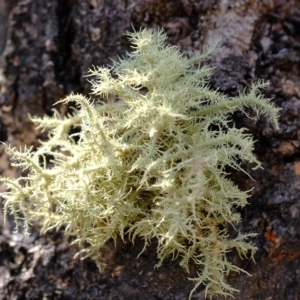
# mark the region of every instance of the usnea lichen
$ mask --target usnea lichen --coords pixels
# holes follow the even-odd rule
[[[169,256],[180,261],[181,266],[188,269],[190,262],[199,265],[198,277],[192,279],[196,283],[191,295],[200,284],[204,284],[207,295],[231,295],[235,290],[225,282],[225,275],[231,271],[243,271],[226,259],[226,253],[235,247],[241,256],[254,253],[255,247],[247,239],[251,234],[240,234],[235,238],[229,238],[227,224],[237,224],[240,220],[240,214],[235,212],[235,208],[246,206],[248,193],[240,190],[228,177],[225,168],[229,167],[240,170],[243,161],[260,165],[253,152],[254,143],[250,135],[231,125],[229,114],[249,106],[257,113],[267,114],[277,128],[278,109],[260,95],[260,89],[267,85],[261,81],[252,86],[249,93],[231,99],[207,86],[210,73],[209,67],[198,67],[200,63],[212,54],[213,50],[196,57],[189,58],[180,54],[177,47],[165,45],[166,35],[162,31],[154,32],[145,30],[128,34],[134,50],[108,68],[97,67],[90,71],[92,92],[98,100],[91,100],[82,95],[69,95],[62,103],[75,103],[77,108],[71,115],[61,117],[56,111],[52,117],[34,118],[39,128],[49,131],[48,139],[35,151],[28,149],[20,152],[7,146],[7,151],[14,161],[14,165],[28,171],[28,175],[15,180],[2,179],[10,189],[1,196],[5,199],[5,214],[12,213],[16,219],[24,219],[25,232],[34,219],[42,222],[42,232],[63,227],[67,235],[76,237],[75,242],[81,246],[81,255],[92,257],[101,264],[101,249],[108,240],[128,235],[132,241],[138,237],[144,240],[144,251],[153,239],[157,241],[158,267]],[[70,134],[75,128],[79,128],[75,134]],[[46,162],[51,157],[50,165]],[[110,101],[112,95],[116,98]]]

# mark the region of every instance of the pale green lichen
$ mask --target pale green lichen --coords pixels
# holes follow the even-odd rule
[[[49,132],[49,138],[35,151],[28,149],[20,152],[7,146],[7,151],[14,161],[14,165],[28,170],[28,175],[16,180],[2,179],[10,189],[1,196],[5,198],[5,214],[12,213],[16,219],[24,219],[25,233],[33,220],[42,222],[42,232],[53,228],[57,229],[63,226],[67,235],[76,237],[75,242],[81,246],[81,254],[92,257],[100,264],[101,250],[107,241],[128,234],[132,241],[137,237],[143,239],[145,244],[144,251],[153,239],[157,241],[158,267],[169,256],[179,259],[181,266],[187,269],[190,262],[199,265],[198,277],[192,279],[196,283],[191,295],[200,284],[204,284],[206,295],[231,295],[235,290],[224,281],[229,271],[243,271],[226,259],[226,253],[234,248],[244,257],[249,251],[252,256],[256,248],[247,239],[251,234],[240,234],[235,238],[229,237],[226,225],[240,222],[240,214],[235,212],[235,207],[242,207],[247,204],[248,193],[240,190],[228,177],[225,168],[229,167],[240,170],[243,161],[260,165],[253,153],[254,144],[250,135],[231,125],[232,121],[228,115],[249,106],[258,113],[267,114],[277,128],[278,109],[260,95],[260,89],[267,85],[261,81],[252,86],[249,93],[231,99],[207,86],[210,73],[210,68],[195,65],[209,57],[213,51],[191,58],[181,55],[177,47],[165,45],[166,35],[161,31],[155,33],[145,30],[128,34],[134,50],[110,68],[95,68],[90,71],[92,90],[97,100],[92,101],[81,95],[69,95],[62,103],[76,103],[77,109],[70,115],[62,118],[56,111],[53,117],[33,118],[39,127]],[[109,101],[110,95],[115,95],[115,101]],[[77,127],[77,134],[68,134]],[[50,165],[46,162],[50,156]]]

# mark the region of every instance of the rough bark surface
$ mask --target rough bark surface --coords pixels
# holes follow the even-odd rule
[[[260,78],[271,81],[266,93],[281,108],[280,129],[277,133],[264,119],[258,118],[247,120],[237,113],[234,117],[239,126],[248,127],[257,140],[256,151],[264,170],[248,170],[255,182],[240,174],[232,174],[243,190],[254,186],[249,206],[242,210],[243,220],[238,229],[243,232],[258,232],[255,242],[258,248],[254,263],[250,260],[240,260],[236,253],[230,253],[228,258],[250,273],[252,277],[242,274],[230,274],[227,281],[241,292],[234,295],[237,300],[264,299],[298,299],[300,292],[300,172],[300,0],[165,0],[70,0],[62,1],[26,0],[18,1],[0,0],[0,56],[2,51],[0,81],[1,126],[0,140],[17,146],[28,145],[36,146],[40,134],[28,119],[28,113],[39,116],[51,113],[52,104],[71,92],[89,93],[89,86],[84,77],[91,65],[105,65],[125,53],[130,47],[123,33],[133,27],[164,28],[169,36],[169,42],[177,45],[186,53],[196,53],[220,37],[220,48],[211,63],[215,68],[211,85],[230,95],[235,95],[250,83]],[[33,229],[30,237],[12,233],[13,225],[12,219],[3,226],[3,213],[0,209],[0,299],[157,299],[186,299],[193,284],[186,278],[190,276],[173,261],[167,261],[160,269],[153,269],[157,261],[155,242],[137,259],[144,244],[137,242],[134,246],[128,241],[108,244],[104,251],[107,266],[101,274],[92,260],[73,259],[76,249],[63,236],[62,232],[39,236],[37,224]],[[18,176],[18,171],[9,166],[8,159],[1,145],[0,170],[4,176]],[[203,289],[199,288],[192,299],[204,299]]]

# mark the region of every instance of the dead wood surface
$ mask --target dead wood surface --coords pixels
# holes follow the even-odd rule
[[[257,232],[258,236],[254,240],[258,248],[255,258],[256,263],[250,260],[240,260],[236,253],[230,253],[227,257],[252,275],[230,274],[227,281],[241,292],[234,294],[236,300],[298,299],[300,294],[300,137],[300,0],[294,0],[165,0],[67,0],[63,1],[25,0],[20,1],[0,0],[0,64],[0,95],[1,117],[0,140],[17,146],[28,145],[36,146],[40,134],[28,119],[28,113],[40,116],[51,113],[52,104],[71,92],[89,93],[89,86],[84,77],[91,65],[105,65],[131,48],[123,33],[132,28],[164,28],[169,36],[169,43],[177,45],[187,54],[199,52],[220,37],[220,47],[210,64],[215,67],[211,85],[230,95],[235,95],[259,78],[271,81],[266,96],[273,98],[277,106],[282,107],[279,132],[275,131],[263,118],[244,119],[237,113],[234,117],[239,126],[247,127],[256,139],[256,153],[263,164],[264,170],[249,170],[255,182],[240,174],[233,174],[233,179],[244,189],[253,189],[250,203],[242,212],[243,220],[238,229],[242,232]],[[174,261],[168,260],[160,269],[153,269],[157,262],[155,242],[137,259],[143,245],[142,241],[133,245],[128,241],[118,241],[117,246],[109,243],[103,251],[107,266],[101,274],[92,260],[72,259],[78,249],[65,239],[62,232],[52,232],[42,237],[38,232],[38,225],[34,226],[30,236],[13,233],[13,220],[3,225],[3,214],[0,208],[0,299],[136,299],[151,300],[186,299],[193,285],[187,278],[197,271],[192,265],[190,275]],[[0,170],[3,176],[17,177],[18,171],[9,166],[8,160],[1,145],[0,152]],[[192,299],[204,299],[204,289],[199,288]]]

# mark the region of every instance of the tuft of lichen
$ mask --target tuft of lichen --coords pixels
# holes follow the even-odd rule
[[[101,264],[101,250],[107,241],[128,235],[133,242],[138,237],[144,240],[144,251],[153,239],[157,241],[158,267],[168,256],[179,260],[180,265],[188,270],[190,263],[199,265],[199,270],[192,293],[203,283],[206,295],[230,295],[236,290],[227,284],[225,278],[229,271],[243,271],[226,259],[226,253],[235,248],[241,256],[254,253],[256,247],[246,239],[254,234],[238,234],[236,238],[230,238],[227,230],[228,224],[234,225],[240,221],[240,215],[235,209],[247,205],[248,193],[239,189],[228,177],[228,167],[240,170],[242,161],[261,166],[253,153],[254,143],[250,135],[232,125],[230,114],[237,110],[243,111],[245,107],[250,107],[257,113],[267,114],[277,128],[278,109],[260,95],[260,90],[266,86],[261,80],[252,86],[249,93],[230,98],[207,87],[211,71],[209,67],[199,67],[201,63],[211,55],[213,49],[197,57],[183,57],[176,46],[165,45],[166,35],[163,31],[154,32],[144,30],[128,34],[133,50],[110,67],[96,67],[90,70],[93,97],[93,101],[82,95],[73,94],[59,102],[76,104],[77,108],[72,114],[62,117],[55,111],[53,117],[33,118],[38,127],[48,132],[48,138],[37,150],[27,149],[19,151],[10,147],[6,149],[15,165],[27,171],[27,175],[16,180],[2,179],[10,189],[1,195],[5,201],[5,214],[12,213],[16,219],[24,219],[25,233],[33,221],[41,221],[42,232],[63,227],[67,235],[76,237],[74,243],[80,244],[83,257],[92,257]]]

